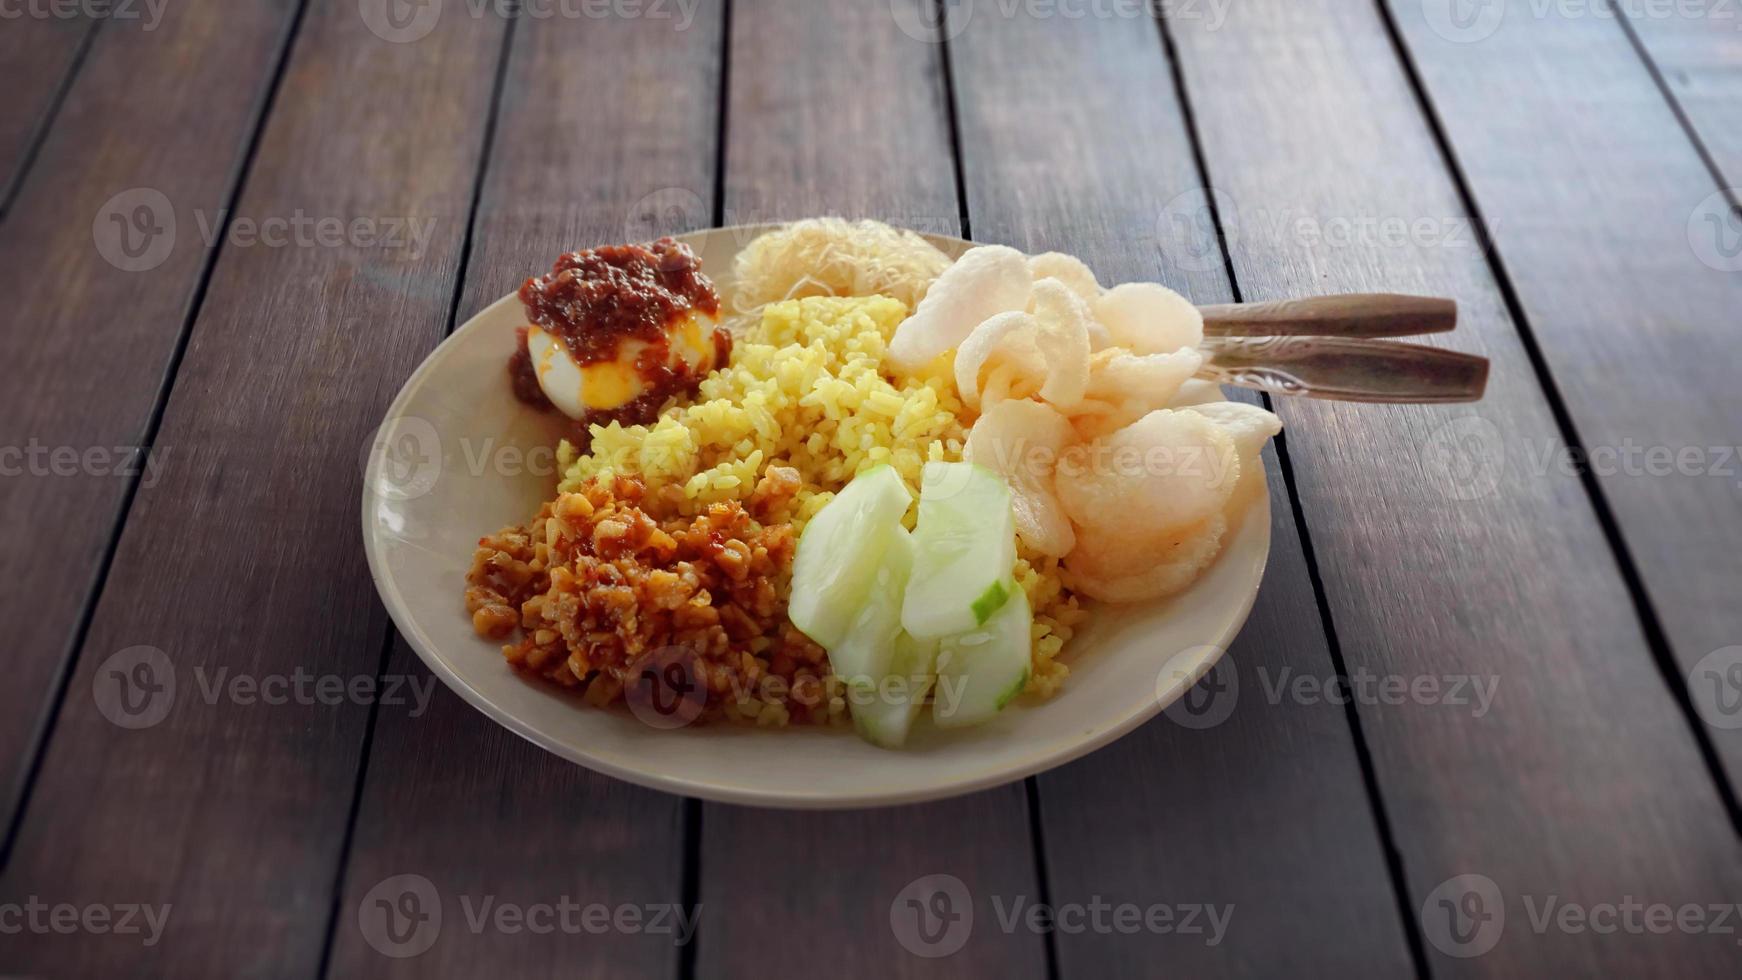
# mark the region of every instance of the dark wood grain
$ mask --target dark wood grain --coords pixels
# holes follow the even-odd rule
[[[318,2],[307,11],[233,225],[271,220],[410,221],[428,237],[401,234],[374,248],[353,233],[307,235],[279,248],[234,235],[222,250],[163,420],[158,445],[173,450],[158,486],[135,501],[0,890],[7,900],[169,903],[168,930],[148,949],[135,936],[38,932],[6,939],[6,972],[84,976],[313,976],[320,963],[370,708],[363,697],[295,697],[275,705],[213,686],[225,677],[369,679],[377,675],[386,627],[356,535],[362,452],[397,383],[442,334],[449,311],[505,26],[496,18],[446,17],[419,43],[391,44],[371,34],[354,3]],[[111,722],[114,655],[137,644],[156,647],[173,667],[176,689],[160,724],[131,731]],[[215,31],[228,51],[248,5],[226,4]],[[127,310],[125,299],[114,295],[105,311]],[[91,81],[132,84],[87,70]],[[199,78],[165,71],[185,86]]]
[[[1673,653],[1673,672],[1690,677],[1693,700],[1721,722],[1706,728],[1735,786],[1742,775],[1742,730],[1734,701],[1740,689],[1707,657],[1742,643],[1742,606],[1735,602],[1735,583],[1742,580],[1742,471],[1735,459],[1742,396],[1732,369],[1742,351],[1736,312],[1742,309],[1742,225],[1623,32],[1602,18],[1531,15],[1522,3],[1482,42],[1453,45],[1428,29],[1419,5],[1398,5],[1395,15],[1479,206],[1492,219],[1492,235],[1523,310],[1594,470]],[[1565,458],[1540,442],[1506,442],[1506,466],[1531,473]],[[1525,86],[1534,94],[1527,100],[1499,96]],[[1506,151],[1528,143],[1529,155]]]
[[[1489,444],[1513,451],[1555,438],[1557,426],[1468,217],[1376,8],[1327,0],[1238,4],[1219,28],[1185,17],[1171,22],[1210,180],[1217,189],[1237,281],[1246,298],[1261,300],[1352,289],[1385,289],[1455,296],[1463,306],[1460,329],[1438,341],[1492,358],[1494,375],[1486,401],[1468,408],[1370,408],[1286,400],[1287,447],[1332,620],[1348,671],[1403,678],[1460,677],[1497,686],[1488,712],[1438,696],[1357,705],[1433,976],[1734,975],[1738,953],[1730,936],[1578,931],[1530,920],[1550,897],[1585,909],[1627,898],[1678,905],[1735,900],[1739,888],[1736,838],[1686,720],[1656,668],[1614,559],[1579,479],[1528,472],[1515,455],[1499,470],[1484,469]],[[1531,197],[1490,212],[1508,269],[1507,227],[1534,226],[1547,203],[1585,195],[1574,189],[1595,164],[1525,164],[1560,124],[1543,119],[1499,145],[1454,145],[1482,159],[1515,161],[1530,172]],[[1480,956],[1447,941],[1441,883],[1461,874],[1484,874],[1499,886],[1507,919],[1497,946]],[[1500,61],[1525,65],[1527,50],[1516,48],[1484,68],[1507,79],[1459,78],[1456,99],[1481,97],[1483,117],[1504,118],[1547,78],[1579,74],[1596,49],[1579,45],[1577,59],[1533,66],[1529,85]],[[1571,237],[1559,240],[1572,264],[1676,261],[1662,254],[1590,251]],[[1594,317],[1555,347],[1576,352],[1638,327]],[[1605,83],[1605,129],[1624,119],[1630,90]],[[1530,20],[1521,7],[1506,19]]]
[[[1183,704],[1112,746],[1038,780],[1053,901],[1178,910],[1174,927],[1057,935],[1062,976],[1340,976],[1356,970],[1394,977],[1411,972],[1406,938],[1347,718],[1337,704],[1267,698],[1266,687],[1299,675],[1323,680],[1336,676],[1282,478],[1273,453],[1265,455],[1273,502],[1271,562],[1250,621],[1216,672]],[[1227,302],[1232,293],[1214,238],[1196,239],[1191,250],[1157,250],[1157,229],[1172,201],[1200,185],[1157,27],[1149,18],[1006,16],[988,5],[952,41],[970,214],[976,239],[1078,253],[1108,284],[1139,279],[1164,281],[1202,303]],[[1223,933],[1213,935],[1201,910],[1187,932],[1186,905],[1232,910]],[[1174,651],[1157,651],[1158,667]]]
[[[1709,3],[1679,5],[1657,10],[1637,3],[1620,3],[1640,47],[1653,64],[1727,185],[1742,188],[1742,10],[1728,0],[1713,0]]]
[[[100,31],[13,208],[0,227],[0,295],[7,299],[7,329],[0,331],[0,441],[5,463],[0,483],[0,572],[11,585],[0,596],[0,616],[12,625],[13,657],[7,684],[0,686],[0,811],[9,826],[35,746],[124,501],[135,483],[150,497],[174,449],[166,449],[142,478],[131,450],[143,444],[193,298],[211,258],[199,226],[226,207],[284,42],[294,5],[280,0],[247,0],[222,7],[170,4],[155,31],[113,24]],[[174,214],[177,234],[150,239],[169,252],[149,271],[128,271],[110,261],[126,255],[98,240],[113,241],[111,215],[126,221],[148,200],[158,202],[152,223]],[[41,26],[8,24],[6,31],[39,32]]]
[[[0,36],[0,91],[7,95],[0,103],[0,218],[9,208],[15,184],[22,174],[31,150],[46,125],[75,64],[77,54],[96,23],[88,17],[40,17],[24,15],[8,20]]]
[[[681,953],[672,935],[651,932],[525,931],[467,925],[463,903],[528,907],[560,904],[650,907],[682,903],[685,848],[683,800],[592,773],[526,743],[443,689],[424,718],[385,712],[379,718],[342,895],[331,973],[336,976],[566,975],[637,978],[676,976]],[[518,20],[458,314],[466,319],[575,248],[705,225],[708,216],[656,209],[645,228],[625,229],[642,221],[632,204],[663,188],[693,188],[701,201],[712,193],[722,5],[708,2],[688,25],[648,18]],[[356,925],[358,910],[378,882],[403,873],[421,874],[440,890],[446,919],[438,941],[416,958],[389,959],[370,946]],[[388,671],[432,679],[402,640],[396,643]]]
[[[807,813],[706,805],[702,816],[701,890],[707,910],[696,966],[698,977],[733,978],[765,973],[773,955],[782,963],[846,976],[885,977],[960,976],[970,963],[976,975],[1039,978],[1046,973],[1042,936],[1025,931],[1007,933],[996,928],[992,899],[1039,895],[1024,787],[1018,783],[945,803],[860,812]],[[960,234],[940,49],[903,32],[902,24],[926,38],[920,19],[926,0],[737,0],[733,5],[724,209],[728,222],[829,214],[877,217],[924,230]],[[941,873],[960,878],[975,904],[976,924],[962,950],[951,957],[923,958],[904,948],[892,925],[892,906],[910,881]]]

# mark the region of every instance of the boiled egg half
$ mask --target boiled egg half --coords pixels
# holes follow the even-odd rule
[[[590,414],[615,411],[647,393],[660,379],[646,377],[638,364],[649,343],[636,337],[621,339],[615,358],[578,364],[560,338],[533,324],[526,331],[527,347],[538,384],[552,405],[569,417],[580,421]],[[713,369],[716,353],[713,336],[717,322],[705,313],[692,310],[667,324],[669,354],[667,365],[680,376],[699,378]]]

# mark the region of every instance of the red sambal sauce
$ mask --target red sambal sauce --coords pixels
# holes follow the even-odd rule
[[[636,368],[646,383],[646,391],[629,403],[612,410],[588,413],[587,423],[617,420],[630,424],[651,421],[662,402],[679,393],[693,393],[702,378],[680,361],[674,367],[670,353],[670,326],[695,310],[718,320],[719,297],[712,282],[702,273],[700,260],[687,245],[666,236],[651,243],[608,246],[563,254],[549,275],[526,280],[518,294],[530,321],[560,340],[578,365],[617,359],[621,343],[635,339],[648,344],[636,358]],[[526,328],[521,328],[509,366],[516,398],[542,409],[552,407],[539,386],[527,345]],[[717,325],[712,338],[716,367],[728,360],[731,344],[730,333]]]

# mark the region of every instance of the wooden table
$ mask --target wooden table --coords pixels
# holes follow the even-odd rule
[[[1133,0],[534,0],[515,18],[483,0],[133,0],[120,4],[17,2],[0,22],[0,524],[0,613],[12,628],[0,709],[5,864],[0,876],[0,973],[52,977],[573,976],[1736,976],[1742,965],[1737,779],[1742,773],[1742,510],[1739,505],[1742,313],[1742,24],[1730,6],[1428,0],[1166,0],[1157,19]],[[1456,296],[1464,322],[1444,343],[1493,359],[1489,396],[1477,406],[1380,408],[1289,401],[1270,465],[1275,544],[1262,596],[1232,653],[1189,702],[1093,756],[1018,784],[934,805],[829,815],[747,810],[642,791],[542,754],[439,688],[394,632],[372,589],[358,534],[359,457],[392,394],[445,333],[567,249],[670,231],[834,212],[1085,257],[1107,282],[1159,278],[1204,303],[1377,290]],[[318,693],[379,678],[406,686],[399,697]],[[693,938],[652,926],[676,907],[697,922]],[[942,874],[960,879],[956,905],[936,905],[933,889]]]

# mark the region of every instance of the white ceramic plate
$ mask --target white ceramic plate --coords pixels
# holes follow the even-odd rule
[[[401,632],[433,672],[477,709],[531,742],[589,768],[648,787],[721,801],[792,808],[832,808],[919,802],[995,786],[1062,764],[1107,744],[1158,714],[1211,668],[1244,622],[1260,583],[1269,549],[1268,496],[1259,493],[1218,559],[1189,590],[1166,601],[1135,606],[1101,606],[1065,651],[1073,671],[1063,689],[1048,702],[1019,699],[993,723],[967,730],[939,731],[923,720],[904,751],[885,751],[860,740],[850,730],[764,729],[714,724],[657,732],[625,710],[601,710],[510,670],[496,645],[474,635],[462,598],[477,538],[526,519],[549,497],[557,479],[551,454],[560,427],[549,417],[523,407],[510,393],[505,366],[524,316],[515,295],[494,304],[460,328],[431,354],[403,387],[367,452],[362,519],[368,560],[380,595]],[[684,235],[729,303],[731,259],[763,227],[738,227]],[[958,255],[970,242],[931,237],[944,251]]]

